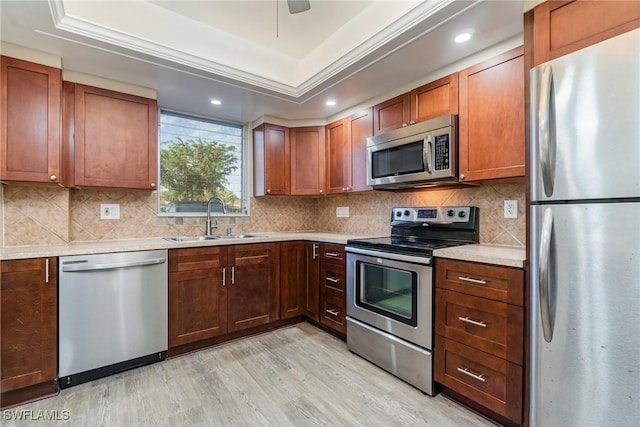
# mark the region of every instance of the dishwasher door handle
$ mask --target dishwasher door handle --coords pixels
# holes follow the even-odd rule
[[[63,272],[82,272],[102,270],[107,270],[153,265],[162,264],[166,262],[166,258],[158,258],[154,259],[135,261],[116,263],[94,264],[72,265],[62,267]]]

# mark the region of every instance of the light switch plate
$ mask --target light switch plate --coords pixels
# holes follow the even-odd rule
[[[111,220],[120,219],[120,204],[100,204],[100,220]]]
[[[337,207],[336,210],[336,217],[343,218],[348,218],[349,216],[349,207]]]
[[[510,218],[514,219],[518,217],[518,209],[517,204],[518,206],[517,200],[505,200],[504,203],[504,218]]]

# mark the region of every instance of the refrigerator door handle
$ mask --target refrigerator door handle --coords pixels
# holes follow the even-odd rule
[[[553,71],[550,63],[543,66],[539,92],[539,103],[537,107],[537,124],[534,137],[537,139],[539,152],[540,165],[544,190],[547,197],[552,197],[554,189],[555,168],[556,129],[555,122],[555,108],[553,84]]]
[[[551,342],[553,334],[553,316],[551,312],[550,276],[549,271],[551,242],[553,223],[553,212],[551,208],[546,208],[544,214],[541,234],[540,238],[538,285],[540,311],[543,334],[545,341]]]

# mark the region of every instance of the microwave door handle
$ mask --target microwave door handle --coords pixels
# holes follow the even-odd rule
[[[424,140],[425,145],[425,149],[423,152],[423,159],[425,167],[427,172],[431,174],[432,173],[432,167],[431,163],[432,155],[432,137],[431,135],[427,135]]]

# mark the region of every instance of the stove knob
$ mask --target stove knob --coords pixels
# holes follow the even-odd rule
[[[405,216],[409,216],[410,215],[410,211],[409,210],[405,210],[404,213]]]
[[[467,217],[466,216],[466,212],[465,211],[461,211],[458,213],[458,217],[463,218]]]
[[[455,215],[455,211],[453,209],[449,209],[447,212],[447,216],[449,217],[453,217]]]
[[[398,211],[397,210],[395,215],[398,217],[400,217],[402,214],[402,212]]]

